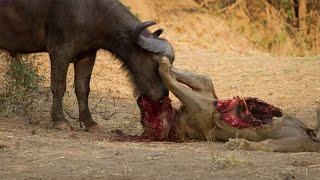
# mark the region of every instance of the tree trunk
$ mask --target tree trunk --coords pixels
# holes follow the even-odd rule
[[[307,21],[307,0],[299,0],[299,10],[298,14],[299,20],[299,26],[302,33],[306,35],[308,30]]]

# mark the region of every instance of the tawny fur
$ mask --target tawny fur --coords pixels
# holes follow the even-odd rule
[[[169,89],[182,103],[182,107],[179,109],[174,121],[177,133],[181,141],[192,140],[215,140],[228,141],[227,146],[232,149],[239,148],[249,150],[257,150],[279,152],[302,152],[306,151],[315,152],[320,152],[320,140],[316,137],[320,126],[320,109],[317,110],[317,117],[318,121],[315,129],[308,128],[302,121],[295,117],[288,115],[275,119],[274,123],[260,127],[240,129],[232,127],[219,119],[219,113],[215,109],[214,103],[218,100],[211,80],[209,77],[193,74],[189,72],[179,70],[172,68],[169,60],[163,58],[160,63],[159,72],[165,84]]]

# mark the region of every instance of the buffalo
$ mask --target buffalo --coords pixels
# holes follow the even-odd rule
[[[55,127],[59,129],[71,129],[70,123],[66,119],[64,115],[62,101],[66,88],[66,77],[69,64],[73,62],[75,70],[75,93],[78,101],[79,113],[79,121],[85,125],[87,131],[93,132],[100,128],[93,120],[88,105],[88,97],[90,89],[90,80],[96,56],[97,50],[102,49],[108,50],[112,53],[122,62],[124,67],[129,73],[135,88],[138,95],[145,96],[157,101],[163,97],[168,95],[168,90],[164,84],[158,72],[158,64],[155,60],[164,57],[168,57],[172,63],[174,59],[174,52],[172,47],[168,41],[159,37],[164,30],[160,29],[152,33],[146,29],[156,23],[151,21],[143,22],[139,21],[126,7],[117,0],[33,0],[29,1],[23,0],[0,0],[0,49],[6,50],[12,56],[19,54],[35,53],[40,52],[48,52],[50,57],[51,67],[51,89],[53,96],[52,112],[51,115]]]

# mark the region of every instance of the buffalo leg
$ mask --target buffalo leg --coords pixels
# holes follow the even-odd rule
[[[55,128],[62,130],[72,130],[72,128],[70,124],[66,119],[64,115],[62,103],[63,97],[66,90],[66,78],[69,65],[69,63],[64,56],[60,55],[57,55],[60,53],[50,53],[51,69],[51,89],[53,96],[53,101],[51,115]]]
[[[93,68],[95,61],[96,56],[96,52],[93,53],[84,57],[78,61],[74,63],[75,71],[75,91],[78,102],[79,112],[79,119],[80,123],[84,123],[85,126],[87,131],[89,131],[94,128],[93,127],[97,126],[97,123],[92,120],[92,118],[91,114],[89,110],[88,102],[88,98],[90,90],[90,81]]]

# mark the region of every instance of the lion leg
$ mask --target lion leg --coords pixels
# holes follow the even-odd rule
[[[160,62],[159,71],[159,73],[161,76],[164,83],[167,87],[183,104],[187,109],[191,110],[200,109],[201,107],[201,103],[199,100],[199,96],[200,94],[187,87],[183,85],[178,82],[175,76],[171,71],[171,65],[169,61],[170,60],[165,59]]]
[[[175,68],[172,68],[171,71],[174,75],[176,77],[177,81],[184,84],[188,86],[195,91],[206,92],[212,96],[214,96],[210,98],[214,98],[217,99],[217,95],[216,95],[212,81],[212,80],[209,76],[205,76],[192,73],[187,71],[183,71]]]
[[[261,142],[255,142],[249,141],[245,139],[239,138],[235,138],[237,139],[229,139],[229,140],[226,144],[227,147],[232,150],[241,149],[241,150],[258,151],[263,151],[272,152],[274,151],[272,147],[265,145],[268,144],[268,140]]]
[[[233,149],[241,149],[255,151],[279,152],[294,152],[313,151],[317,151],[317,149],[310,145],[306,139],[302,137],[285,137],[287,138],[275,139],[270,139],[259,142],[255,142],[249,141],[245,139],[230,139],[226,144],[228,148]]]

